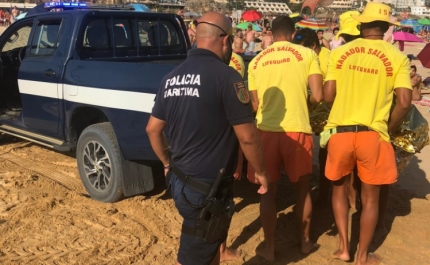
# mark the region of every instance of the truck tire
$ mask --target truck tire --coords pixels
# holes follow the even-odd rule
[[[79,138],[77,146],[77,154],[76,154],[79,173],[82,183],[89,194],[93,199],[104,202],[114,202],[118,201],[124,197],[123,186],[123,165],[124,159],[118,144],[113,128],[108,121],[103,123],[95,124],[87,127],[82,133]]]

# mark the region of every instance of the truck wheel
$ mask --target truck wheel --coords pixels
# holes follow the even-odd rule
[[[91,197],[96,200],[106,202],[115,202],[123,198],[123,173],[122,169],[124,159],[120,150],[113,128],[109,122],[105,122],[89,126],[81,133],[77,146],[77,162],[80,177],[85,188]]]

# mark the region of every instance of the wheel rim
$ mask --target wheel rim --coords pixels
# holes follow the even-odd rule
[[[95,141],[91,141],[84,147],[83,162],[86,177],[94,190],[103,191],[107,189],[110,185],[112,181],[111,177],[112,171],[110,160],[109,156],[105,149],[99,142]]]

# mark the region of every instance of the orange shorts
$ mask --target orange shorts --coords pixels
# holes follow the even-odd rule
[[[312,134],[308,134],[299,132],[267,132],[259,130],[260,136],[262,141],[264,156],[267,171],[271,182],[275,182],[281,178],[281,167],[284,166],[285,172],[291,182],[296,183],[299,179],[299,177],[312,173],[312,157],[313,141]],[[248,180],[255,183],[255,171],[248,163]]]
[[[326,165],[325,174],[328,179],[335,181],[351,173],[355,165],[357,165],[358,175],[363,183],[375,185],[391,184],[397,181],[397,168],[395,158],[394,150],[391,143],[384,141],[377,132],[370,131],[354,133],[353,132],[339,133],[332,135],[328,143],[328,155]]]

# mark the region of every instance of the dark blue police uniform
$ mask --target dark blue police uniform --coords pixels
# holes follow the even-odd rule
[[[220,190],[233,181],[233,174],[237,164],[237,157],[239,144],[232,125],[236,125],[255,121],[254,120],[248,94],[242,78],[235,70],[224,63],[217,55],[210,51],[196,48],[189,51],[187,60],[166,76],[162,82],[151,114],[156,118],[166,121],[170,142],[171,158],[175,166],[185,174],[205,183],[212,184],[221,168],[226,170],[225,179],[221,185]],[[200,265],[209,264],[217,253],[219,246],[225,239],[227,234],[217,242],[211,243],[192,235],[181,233],[178,262],[184,265]],[[182,192],[188,201],[194,205],[203,204],[207,196],[190,187],[173,174],[170,181],[172,194],[177,208],[184,220],[183,225],[193,228],[198,211],[185,202]]]

